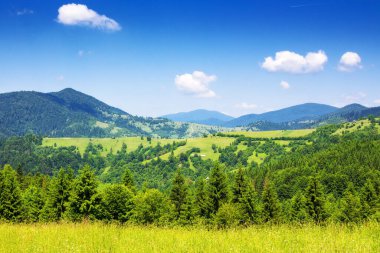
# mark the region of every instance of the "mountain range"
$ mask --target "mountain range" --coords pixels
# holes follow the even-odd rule
[[[70,88],[58,92],[44,93],[32,91],[23,91],[0,94],[0,136],[15,136],[23,135],[29,132],[44,136],[59,137],[108,137],[131,136],[147,136],[167,138],[187,138],[200,136],[228,130],[233,127],[238,127],[250,130],[266,130],[311,128],[326,124],[332,124],[355,120],[369,115],[380,116],[380,107],[368,108],[358,104],[353,104],[340,108],[327,105],[312,103],[303,104],[261,114],[250,114],[235,118],[216,111],[200,110],[182,113],[167,115],[157,118],[134,116],[120,109],[108,105],[93,97]]]
[[[308,103],[304,104],[298,105],[274,111],[264,113],[260,114],[252,114],[244,115],[228,122],[224,125],[228,127],[246,126],[254,122],[263,121],[268,121],[274,123],[279,123],[292,121],[297,120],[312,120],[317,118],[320,116],[331,113],[337,110],[338,108],[331,106],[322,104],[312,103]]]
[[[283,130],[290,129],[311,128],[326,124],[333,124],[350,121],[369,116],[369,115],[380,116],[380,107],[368,108],[359,104],[351,104],[341,108],[323,104],[313,103],[306,103],[260,114],[249,114],[234,118],[215,111],[199,110],[162,116],[163,118],[167,118],[174,121],[187,122],[194,122],[202,124],[225,127],[229,128],[240,127],[246,128],[252,130]]]
[[[220,131],[218,128],[209,126],[186,123],[179,123],[171,121],[167,119],[143,117],[134,116],[117,108],[108,105],[90,96],[70,88],[58,92],[46,93],[31,91],[23,91],[0,94],[0,135],[4,136],[23,135],[29,132],[45,136],[64,137],[107,137],[130,136],[145,136],[162,137],[183,138],[200,136]]]
[[[208,125],[219,126],[223,125],[230,121],[234,119],[233,117],[216,111],[211,111],[203,109],[199,109],[193,111],[187,112],[183,112],[161,116],[163,118],[169,119],[173,121],[182,122],[186,122],[202,124]]]

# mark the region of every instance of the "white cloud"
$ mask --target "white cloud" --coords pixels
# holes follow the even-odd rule
[[[339,70],[345,72],[350,72],[356,70],[354,69],[358,69],[362,68],[361,63],[361,58],[358,53],[354,52],[347,52],[343,54],[340,60],[338,67]]]
[[[281,81],[280,86],[284,89],[289,89],[290,88],[290,84],[289,83],[285,81]]]
[[[60,81],[64,81],[64,79],[65,79],[63,75],[61,75],[57,77],[57,80]]]
[[[359,93],[349,94],[343,95],[344,100],[349,103],[360,103],[364,102],[364,100],[367,96],[367,94],[363,92],[357,92]]]
[[[176,75],[175,79],[175,83],[178,89],[187,94],[193,95],[198,97],[207,98],[214,97],[216,96],[215,92],[210,89],[209,88],[209,84],[215,81],[216,81],[217,77],[214,75],[208,75],[201,71],[195,71],[191,74],[188,73],[180,75]]]
[[[30,15],[34,14],[34,11],[29,9],[24,8],[24,9],[16,11],[16,14],[17,16]]]
[[[377,99],[373,101],[375,104],[380,104],[380,99]]]
[[[86,26],[99,29],[111,31],[116,31],[121,30],[121,26],[114,20],[104,15],[99,14],[93,10],[89,9],[86,5],[71,3],[73,4],[69,4],[63,5],[58,9],[58,13],[57,21],[62,24],[67,25],[76,26]]]
[[[281,51],[276,53],[274,59],[271,57],[266,57],[262,64],[262,68],[270,72],[284,72],[297,74],[304,73],[308,73],[322,71],[324,67],[328,60],[328,58],[324,51],[320,50],[317,52],[310,52],[303,56],[294,52],[288,51]]]
[[[236,104],[235,107],[240,109],[249,110],[258,108],[259,107],[255,104],[251,104],[244,102],[238,104]]]

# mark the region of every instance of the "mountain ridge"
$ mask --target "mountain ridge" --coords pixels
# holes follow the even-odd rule
[[[117,108],[110,106],[99,100],[84,93],[75,90],[71,88],[69,88],[56,92],[45,93],[33,91],[26,91],[12,92],[0,94],[0,135],[5,136],[16,136],[23,135],[29,132],[45,136],[58,137],[107,137],[130,136],[144,136],[181,138],[196,137],[215,132],[219,130],[206,126],[192,125],[189,123],[179,123],[161,118],[140,117],[129,114]]]
[[[338,109],[338,108],[328,105],[316,103],[303,103],[305,104],[296,105],[260,114],[249,114],[241,116],[223,125],[229,127],[246,126],[255,122],[262,121],[266,121],[274,123],[282,123],[297,120],[308,120],[313,119],[325,114],[330,113]]]
[[[197,137],[237,127],[253,130],[264,130],[313,128],[326,124],[335,124],[354,120],[371,115],[380,116],[380,107],[368,108],[359,104],[352,104],[339,108],[327,105],[314,103],[307,103],[293,106],[274,111],[261,114],[250,114],[235,118],[219,112],[202,109],[179,114],[165,115],[184,122],[176,122],[166,118],[155,118],[134,116],[120,109],[111,106],[89,95],[69,88],[56,92],[45,93],[34,91],[23,91],[4,93],[0,94],[0,136],[19,136],[30,132],[44,136],[57,137],[109,137],[132,136],[147,136],[169,138],[186,138]]]
[[[235,118],[233,117],[217,111],[212,110],[200,109],[190,111],[186,112],[181,112],[173,114],[169,114],[161,116],[159,117],[169,119],[173,121],[182,122],[187,122],[201,124],[219,126]]]

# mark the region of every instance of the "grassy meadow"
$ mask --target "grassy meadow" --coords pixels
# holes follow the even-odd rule
[[[360,120],[353,122],[344,123],[343,126],[336,131],[335,134],[341,135],[345,132],[346,133],[351,133],[357,131],[358,129],[370,126],[371,124],[370,120],[366,119],[362,119],[364,120]],[[378,130],[378,131],[380,130],[380,126],[379,124],[375,124],[375,126]],[[379,118],[376,119],[379,120]]]
[[[246,137],[261,138],[268,138],[293,137],[302,137],[307,135],[315,131],[315,129],[301,129],[297,130],[283,130],[263,131],[245,131],[227,132],[226,134],[241,135],[248,136]]]
[[[158,139],[152,138],[151,142],[148,142],[146,137],[142,139],[139,137],[122,137],[118,138],[43,138],[43,146],[55,146],[59,147],[74,146],[78,147],[80,153],[84,153],[85,150],[88,144],[91,142],[96,145],[101,144],[103,148],[104,155],[108,153],[112,147],[114,152],[115,152],[121,149],[123,143],[126,143],[128,151],[135,151],[141,143],[144,146],[154,146],[160,143],[164,145],[168,143],[172,143],[175,139]]]
[[[55,146],[59,147],[72,146],[77,146],[81,154],[83,153],[90,142],[94,144],[101,144],[103,147],[103,155],[106,155],[111,149],[115,152],[121,149],[123,143],[127,144],[127,151],[135,151],[139,145],[148,146],[154,146],[159,143],[162,145],[176,141],[180,141],[184,139],[162,139],[152,138],[151,142],[148,142],[146,136],[142,139],[139,137],[121,137],[119,138],[43,138],[43,146]],[[174,155],[178,155],[194,148],[200,148],[200,155],[206,159],[209,158],[213,160],[218,159],[219,155],[212,150],[213,143],[219,147],[223,148],[231,144],[235,138],[214,136],[207,136],[209,137],[192,138],[186,139],[187,144],[178,148],[174,151]],[[314,129],[304,129],[300,130],[291,130],[265,131],[255,132],[247,131],[229,132],[226,134],[243,135],[250,137],[268,138],[291,137],[302,137],[314,131]],[[275,141],[282,145],[289,143],[286,141]],[[166,154],[160,157],[166,160],[170,155]],[[252,158],[253,160],[263,158]]]
[[[243,229],[217,230],[209,230],[197,228],[166,228],[125,226],[94,224],[38,224],[34,225],[20,224],[16,225],[6,224],[0,224],[0,252],[124,252],[319,252],[380,252],[380,227],[378,223],[369,223],[362,225],[356,225],[351,227],[346,225],[329,225],[325,227],[312,225],[296,226],[285,225],[273,226],[260,226]]]
[[[120,138],[43,138],[43,146],[58,146],[56,147],[74,146],[78,147],[80,153],[84,153],[87,146],[91,141],[94,144],[101,144],[103,147],[103,155],[106,155],[111,149],[115,152],[121,149],[123,142],[127,145],[128,152],[136,150],[141,143],[144,147],[151,146],[155,146],[159,143],[163,145],[177,141],[182,141],[185,139],[160,139],[152,138],[151,142],[148,142],[146,137],[142,139],[139,137],[122,137]],[[235,138],[212,136],[207,136],[209,137],[193,138],[186,139],[187,144],[178,148],[174,151],[174,155],[178,155],[194,148],[200,148],[200,155],[206,158],[217,159],[219,154],[215,154],[212,148],[213,144],[223,148],[231,144]],[[169,154],[161,156],[162,159],[168,159]]]

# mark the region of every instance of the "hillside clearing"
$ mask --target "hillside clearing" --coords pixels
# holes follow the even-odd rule
[[[288,138],[302,137],[307,135],[315,131],[315,129],[301,129],[299,130],[284,130],[264,131],[245,131],[227,132],[224,134],[229,135],[243,135],[247,137],[260,138],[273,138],[290,137]]]
[[[147,138],[135,137],[122,137],[120,138],[43,138],[43,146],[52,146],[63,147],[74,146],[78,147],[80,153],[83,154],[87,146],[90,142],[95,145],[100,144],[103,146],[103,150],[102,155],[105,155],[110,152],[111,148],[115,152],[121,149],[124,142],[127,146],[127,150],[128,152],[136,150],[140,144],[145,147],[150,146],[155,146],[159,143],[163,145],[177,141],[184,141],[185,139],[162,139],[152,138],[150,143]],[[186,145],[178,148],[174,151],[174,155],[179,155],[180,153],[184,153],[194,148],[200,148],[200,155],[206,159],[209,158],[214,160],[218,159],[219,154],[214,152],[212,149],[213,144],[223,148],[231,144],[235,138],[212,136],[207,137],[193,138],[186,139]],[[170,154],[166,154],[160,157],[163,159],[167,159]]]

